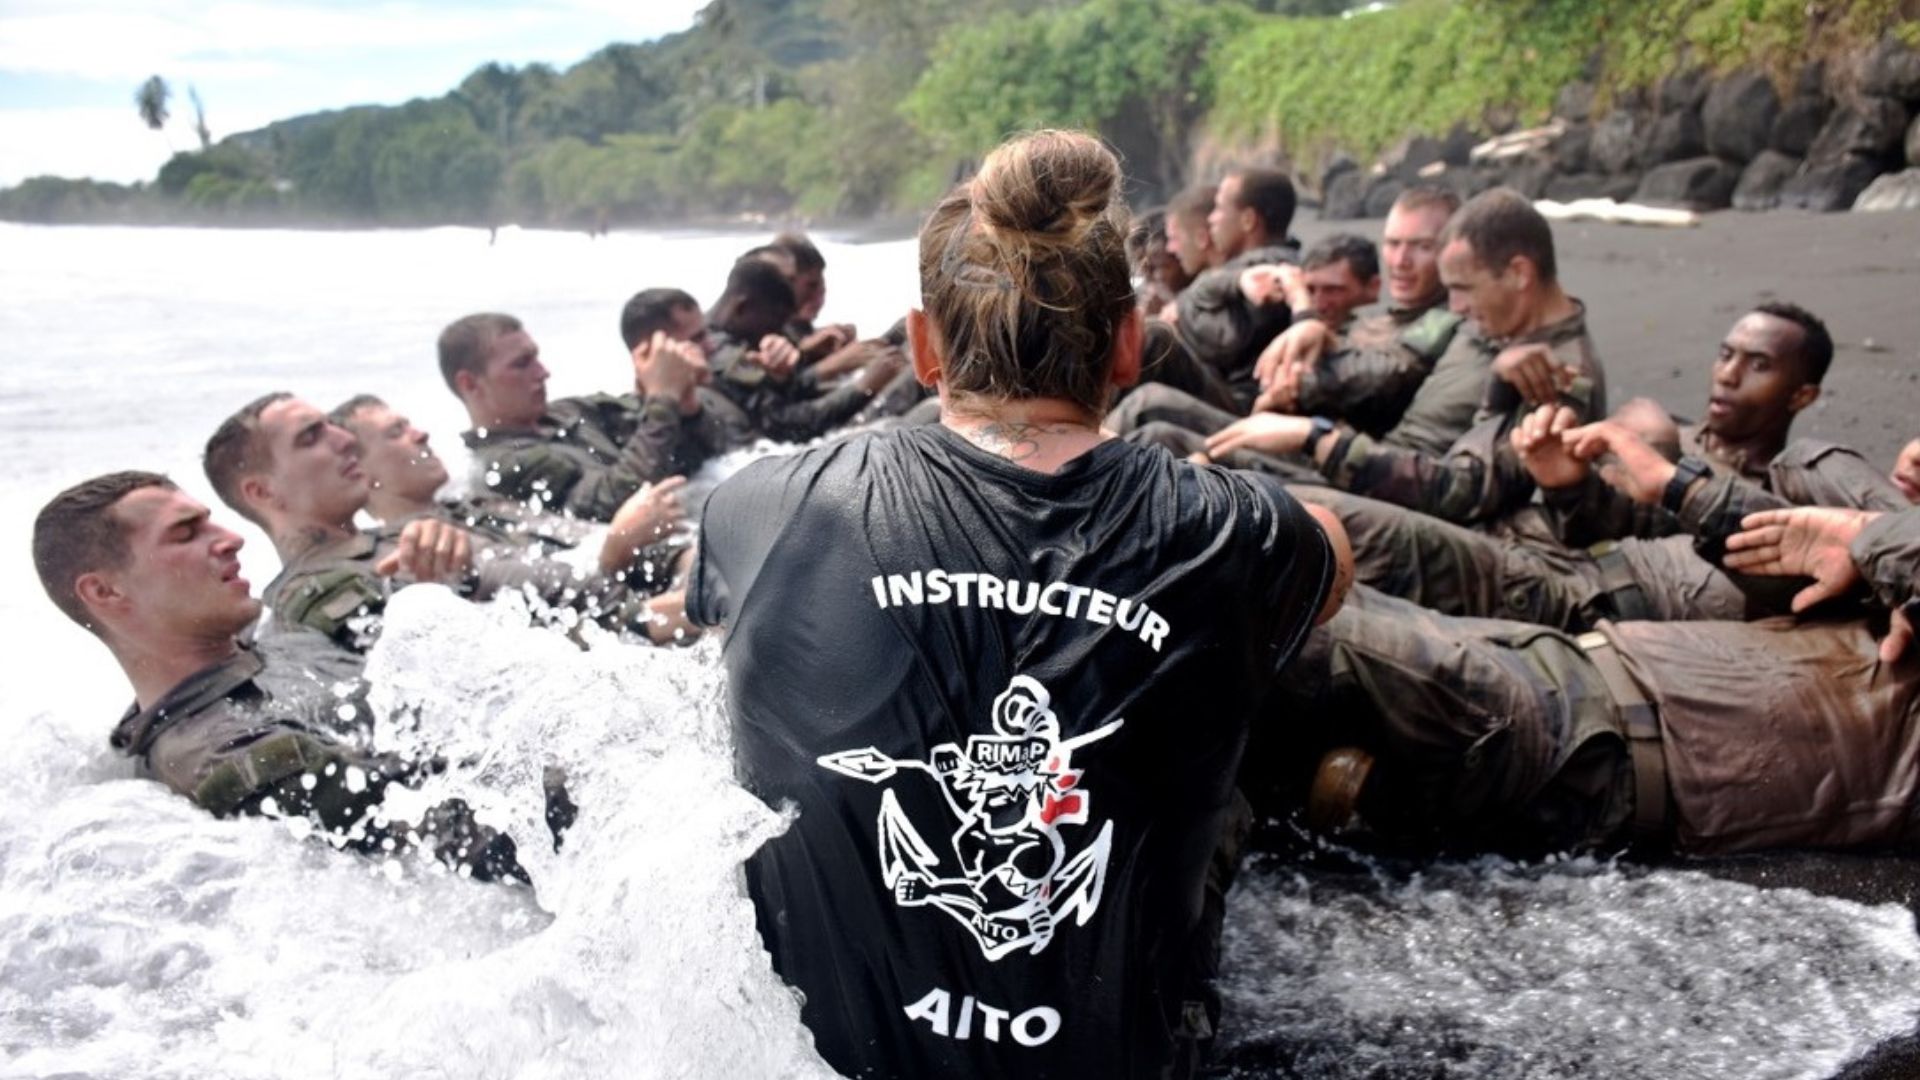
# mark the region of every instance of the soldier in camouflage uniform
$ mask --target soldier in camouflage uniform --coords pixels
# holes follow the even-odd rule
[[[1589,629],[1598,619],[1744,619],[1755,613],[1752,588],[1743,589],[1715,566],[1722,544],[1746,515],[1764,509],[1806,504],[1889,511],[1903,506],[1899,492],[1856,451],[1815,440],[1788,440],[1793,418],[1816,399],[1834,348],[1821,320],[1791,304],[1767,303],[1743,317],[1729,330],[1712,365],[1706,419],[1676,429],[1660,410],[1677,451],[1669,455],[1619,419],[1578,429],[1569,411],[1544,406],[1515,430],[1512,443],[1543,491],[1545,519],[1554,529],[1547,538],[1491,536],[1387,504],[1320,489],[1300,488],[1296,494],[1336,509],[1352,537],[1360,579],[1386,592],[1450,614],[1510,618],[1573,630]],[[1605,455],[1611,465],[1593,470],[1588,461]]]
[[[1405,444],[1427,441],[1412,432],[1398,442],[1374,438],[1328,418],[1254,414],[1208,437],[1206,452],[1211,457],[1248,450],[1271,455],[1307,454],[1327,483],[1339,489],[1390,502],[1461,524],[1494,520],[1528,503],[1534,492],[1533,481],[1509,443],[1509,432],[1535,405],[1565,404],[1582,423],[1605,415],[1605,379],[1587,331],[1584,307],[1560,287],[1550,226],[1525,197],[1506,189],[1494,189],[1472,199],[1448,222],[1438,263],[1454,309],[1472,320],[1454,338],[1398,427],[1431,423],[1438,435],[1452,417],[1432,418],[1419,406],[1430,391],[1455,409],[1465,404],[1464,387],[1474,385],[1480,395],[1465,434],[1439,450]]]
[[[851,421],[895,381],[913,379],[899,347],[854,342],[866,358],[856,374],[830,386],[822,381],[822,369],[831,375],[832,356],[812,367],[802,367],[800,350],[783,332],[797,309],[792,287],[771,263],[747,257],[733,267],[725,291],[711,313],[711,323],[718,332],[712,362],[715,387],[747,415],[755,433],[777,441],[802,442],[816,439]]]
[[[457,320],[443,331],[439,345],[441,370],[450,388],[464,401],[474,427],[462,436],[473,457],[476,486],[508,498],[589,520],[606,521],[645,484],[690,472],[710,457],[745,444],[751,437],[745,418],[725,400],[702,389],[710,374],[700,347],[659,330],[640,338],[630,348],[636,392],[623,395],[602,394],[548,401],[545,386],[548,374],[533,340],[512,316],[480,313]]]
[[[1227,175],[1218,186],[1207,222],[1216,263],[1178,295],[1171,319],[1190,355],[1218,374],[1233,394],[1234,413],[1245,414],[1260,390],[1254,376],[1255,361],[1266,344],[1291,324],[1293,313],[1279,284],[1289,267],[1296,274],[1301,247],[1288,233],[1297,200],[1290,178],[1275,169],[1244,169]]]
[[[1883,514],[1824,508],[1800,508],[1757,513],[1729,543],[1729,565],[1750,574],[1812,576],[1794,606],[1802,611],[1864,588],[1865,617],[1844,609],[1816,618],[1775,617],[1755,622],[1611,623],[1576,638],[1526,623],[1444,616],[1358,586],[1345,609],[1315,635],[1279,684],[1289,716],[1323,716],[1319,738],[1346,745],[1324,757],[1309,811],[1323,826],[1358,825],[1358,835],[1420,848],[1491,849],[1527,854],[1572,848],[1619,847],[1631,841],[1701,856],[1788,847],[1913,848],[1920,843],[1920,658],[1910,646],[1920,595],[1920,510]]]
[[[1459,199],[1441,189],[1414,188],[1403,194],[1388,215],[1384,234],[1389,310],[1356,320],[1342,331],[1309,310],[1263,350],[1254,370],[1262,388],[1254,410],[1328,416],[1392,444],[1439,451],[1464,434],[1483,393],[1483,376],[1470,367],[1453,372],[1422,394],[1422,387],[1453,340],[1461,318],[1448,310],[1438,271],[1439,238]],[[1107,421],[1113,430],[1136,440],[1165,446],[1184,457],[1204,449],[1204,438],[1239,418],[1230,405],[1157,373],[1143,366],[1143,386],[1123,399]],[[1307,479],[1318,476],[1302,458],[1283,471],[1272,458],[1231,462]]]
[[[358,659],[311,635],[287,635],[254,647],[238,641],[260,612],[238,567],[240,537],[210,521],[206,510],[157,473],[121,472],[86,481],[58,495],[37,516],[33,542],[36,569],[53,603],[107,645],[133,684],[136,700],[113,731],[112,746],[135,760],[139,775],[158,780],[217,816],[261,813],[308,817],[339,844],[373,855],[421,845],[480,880],[525,879],[512,839],[477,823],[458,800],[440,804],[414,823],[375,820],[386,787],[417,774],[419,765],[374,752],[366,745],[373,721],[360,691]]]

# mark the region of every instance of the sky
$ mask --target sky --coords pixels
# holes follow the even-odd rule
[[[613,41],[640,42],[689,27],[704,0],[298,0],[0,0],[0,186],[42,173],[127,182],[150,179],[173,151],[197,147],[188,87],[198,88],[214,140],[301,113],[360,104],[388,104],[445,93],[480,64],[547,62],[563,69]],[[144,127],[133,101],[137,87],[155,73],[169,82],[171,119],[162,133]]]

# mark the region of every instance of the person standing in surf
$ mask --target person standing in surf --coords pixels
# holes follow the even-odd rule
[[[730,714],[742,782],[771,804],[798,807],[793,827],[748,861],[746,879],[775,969],[806,995],[802,1015],[827,1063],[852,1076],[1164,1076],[1189,1074],[1212,1033],[1205,983],[1217,950],[1218,903],[1209,904],[1209,864],[1235,819],[1233,782],[1254,716],[1311,625],[1337,610],[1352,565],[1336,520],[1301,506],[1268,478],[1186,463],[1101,430],[1112,394],[1138,377],[1143,332],[1123,247],[1128,225],[1115,156],[1088,134],[1045,130],[1008,141],[932,212],[919,237],[923,309],[909,316],[916,375],[941,395],[941,423],[846,440],[751,465],[718,488],[706,506],[687,611],[696,622],[724,627]]]

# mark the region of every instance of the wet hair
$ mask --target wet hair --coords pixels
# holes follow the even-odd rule
[[[654,333],[670,330],[675,312],[688,309],[698,310],[698,303],[690,294],[678,288],[651,288],[638,293],[628,300],[622,310],[620,320],[621,337],[629,351],[651,339]]]
[[[768,243],[748,250],[736,259],[736,265],[752,261],[763,262],[776,268],[785,276],[791,277],[797,275],[799,271],[798,260],[790,250],[775,243]]]
[[[501,336],[524,330],[522,323],[514,316],[498,313],[478,313],[462,317],[445,327],[438,338],[438,354],[440,370],[449,389],[458,393],[455,378],[458,372],[465,371],[476,376],[484,375],[487,355],[494,341]]]
[[[742,309],[751,306],[760,311],[777,314],[778,318],[768,317],[769,324],[776,326],[783,324],[792,318],[798,307],[794,290],[786,274],[770,261],[749,255],[737,261],[730,272],[724,291],[713,307],[709,320],[723,331],[733,335]]]
[[[1357,280],[1364,283],[1379,276],[1379,259],[1377,247],[1364,237],[1349,233],[1340,233],[1325,238],[1306,252],[1302,264],[1303,270],[1312,270],[1342,262],[1346,263]]]
[[[1129,214],[1119,191],[1121,172],[1114,154],[1095,137],[1076,131],[1042,130],[1009,140],[989,154],[976,178],[950,192],[930,215],[920,233],[919,264],[923,306],[942,356],[943,383],[950,393],[1006,399],[1066,398],[1098,414],[1108,405],[1111,356],[1118,329],[1136,305],[1124,246]]]
[[[768,245],[786,251],[791,257],[798,271],[802,273],[812,270],[823,270],[827,267],[824,257],[817,247],[803,234],[792,232],[778,234]]]
[[[1533,263],[1543,285],[1557,281],[1557,265],[1551,228],[1546,220],[1525,196],[1509,188],[1497,187],[1484,192],[1465,203],[1449,222],[1442,235],[1442,246],[1457,240],[1465,241],[1481,265],[1496,272],[1505,267],[1515,255],[1523,256]]]
[[[354,396],[341,403],[328,413],[329,421],[340,427],[347,427],[354,416],[363,409],[387,407],[387,403],[376,395],[365,393]]]
[[[1206,219],[1214,207],[1217,188],[1212,184],[1202,183],[1187,187],[1168,201],[1165,212],[1169,218],[1177,218],[1191,228],[1204,231]]]
[[[1450,218],[1459,211],[1462,204],[1459,194],[1452,189],[1432,184],[1417,184],[1405,189],[1394,201],[1393,208],[1408,212],[1415,212],[1431,209],[1441,209]]]
[[[33,561],[42,586],[53,603],[74,622],[98,635],[90,613],[73,588],[78,578],[87,573],[125,566],[129,555],[126,523],[111,512],[127,494],[150,487],[176,488],[175,484],[163,474],[140,471],[120,471],[86,480],[59,493],[40,510],[35,520],[32,541]]]
[[[290,399],[292,395],[286,392],[273,392],[253,400],[222,422],[205,446],[203,464],[208,480],[223,503],[247,519],[264,527],[265,523],[247,503],[240,491],[240,483],[247,476],[257,475],[272,464],[272,449],[261,428],[260,419],[262,412],[273,403]]]
[[[1834,353],[1834,343],[1825,322],[1797,304],[1781,301],[1769,301],[1755,306],[1752,311],[1794,323],[1802,332],[1798,356],[1806,384],[1819,385],[1829,370]]]
[[[1240,180],[1239,200],[1243,207],[1253,210],[1263,223],[1270,240],[1276,244],[1286,237],[1296,209],[1297,198],[1294,186],[1287,174],[1278,170],[1262,168],[1250,168],[1234,173]]]

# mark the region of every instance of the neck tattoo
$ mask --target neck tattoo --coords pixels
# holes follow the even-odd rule
[[[966,429],[961,433],[969,442],[989,452],[1015,462],[1027,460],[1040,453],[1042,439],[1046,437],[1085,434],[1090,431],[1085,425],[1069,423],[1040,424],[1036,423],[997,421]]]

